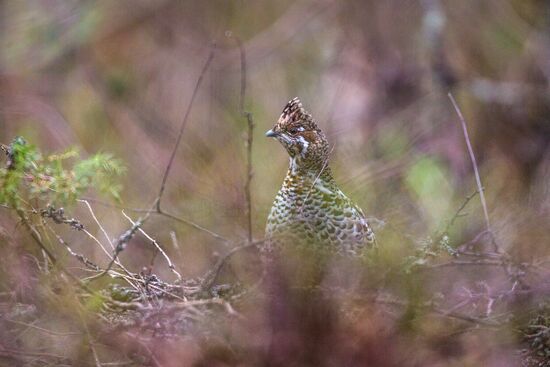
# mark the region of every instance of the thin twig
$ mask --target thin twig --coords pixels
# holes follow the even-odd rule
[[[23,211],[19,208],[15,208],[16,211],[20,219],[20,223],[27,229],[33,239],[44,253],[45,253],[53,265],[57,265],[57,258],[53,254],[45,245],[42,241],[40,234],[36,228],[31,224]]]
[[[176,216],[171,214],[164,211],[160,212],[160,213],[155,210],[148,209],[142,208],[135,208],[112,204],[104,201],[93,198],[86,197],[82,199],[84,199],[87,201],[93,202],[103,206],[113,208],[140,213],[159,215],[179,222],[206,233],[216,239],[226,243],[231,243],[231,241],[223,236],[208,229],[186,218],[180,216]]]
[[[504,262],[496,260],[470,260],[472,261],[464,260],[455,260],[449,262],[431,265],[419,269],[424,270],[443,268],[457,266],[502,266]]]
[[[257,246],[265,241],[264,239],[260,240],[244,244],[244,245],[237,246],[232,249],[227,253],[214,265],[213,269],[208,272],[202,281],[201,288],[206,291],[210,290],[215,282],[219,274],[229,259],[231,257],[238,252]]]
[[[443,234],[447,234],[453,225],[456,220],[456,219],[460,217],[462,212],[470,201],[477,195],[479,191],[476,190],[475,192],[468,196],[466,198],[462,204],[457,210],[451,219],[450,219],[443,232]]]
[[[225,307],[229,313],[235,312],[233,308],[226,308],[228,302],[221,298],[208,298],[204,299],[191,300],[180,302],[175,302],[169,305],[166,305],[162,308],[157,311],[167,313],[179,310],[183,310],[194,307],[198,306],[213,305],[220,305]],[[111,299],[107,302],[120,309],[125,310],[134,310],[143,313],[147,313],[155,310],[154,306],[146,306],[141,303],[136,301],[128,302],[124,302]]]
[[[247,78],[246,52],[242,42],[239,37],[233,37],[235,40],[238,46],[240,54],[240,68],[241,76],[239,109],[241,116],[246,117],[247,127],[246,143],[247,155],[247,173],[245,187],[244,187],[247,211],[247,238],[249,243],[251,243],[253,238],[252,231],[252,209],[251,186],[253,175],[252,152],[254,127],[253,116],[251,112],[245,110]],[[232,33],[227,31],[226,36],[228,37],[232,37]]]
[[[194,228],[206,233],[215,238],[227,244],[232,243],[232,241],[206,228],[187,219],[162,211],[161,213],[155,212],[151,214],[157,214],[169,218],[178,222],[186,224]]]
[[[460,313],[452,311],[444,310],[438,308],[431,305],[422,305],[420,306],[436,314],[446,317],[468,322],[477,325],[491,326],[494,327],[499,326],[499,324],[490,320],[475,317]]]
[[[78,332],[60,332],[51,330],[36,326],[32,324],[27,323],[15,320],[12,320],[7,318],[3,318],[4,321],[7,321],[12,323],[17,324],[30,328],[52,335],[59,336],[69,336],[82,335],[82,333]]]
[[[113,251],[116,249],[109,235],[96,216],[93,209],[89,203],[87,199],[79,199],[78,201],[85,204],[95,222],[100,229],[104,236],[107,240],[111,247]],[[89,237],[97,243],[110,260],[113,260],[109,252],[97,238],[84,228],[83,232]],[[123,265],[117,257],[113,262],[124,271],[128,276],[132,275]],[[130,283],[134,288],[136,288],[134,284]]]
[[[97,238],[87,230],[83,230],[82,232],[83,232],[89,237],[96,243],[99,245],[102,250],[107,256],[110,260],[111,259],[111,255],[109,252]],[[119,263],[118,265],[120,265]]]
[[[133,223],[132,227],[122,234],[119,238],[113,252],[111,260],[106,268],[100,273],[96,275],[86,278],[87,281],[95,280],[102,277],[108,273],[111,269],[114,263],[116,262],[119,255],[126,247],[126,246],[143,224],[148,218],[149,214],[142,219],[140,218],[137,222]]]
[[[164,172],[161,184],[156,202],[156,208],[159,213],[162,213],[161,206],[161,201],[165,188],[168,176],[175,158],[176,153],[182,138],[185,127],[186,127],[189,116],[195,99],[205,74],[207,71],[213,59],[215,50],[216,49],[212,48],[204,65],[198,79],[192,94],[185,114],[182,121],[176,141],[176,143],[170,157],[167,165]]]
[[[240,100],[239,109],[240,113],[244,116],[245,112],[244,105],[245,105],[246,97],[247,75],[246,58],[246,54],[245,49],[242,42],[239,37],[233,37],[235,40],[239,49],[240,57],[240,71],[241,75],[240,92]],[[232,37],[232,33],[227,31],[226,35],[228,38]]]
[[[173,273],[177,276],[178,280],[179,281],[183,280],[181,275],[176,269],[168,255],[166,253],[158,243],[157,241],[150,236],[139,226],[138,227],[138,231],[141,233],[154,244],[156,248],[163,256],[168,264],[169,267]],[[132,220],[123,210],[122,213],[127,220],[135,226],[138,224]]]
[[[42,241],[41,237],[38,231],[29,221],[22,209],[14,207],[23,225],[28,231],[35,242],[39,247],[47,256],[54,266],[58,268],[62,272],[65,274],[82,289],[88,293],[93,294],[97,294],[92,290],[78,278],[70,272],[63,266],[57,261],[57,259],[49,249],[45,245]]]
[[[500,249],[493,232],[492,233],[483,187],[481,181],[477,163],[469,136],[465,119],[458,105],[451,92],[449,92],[448,96],[452,103],[461,123],[466,143],[472,164],[480,197],[480,199],[483,209],[487,232],[490,236],[491,242],[494,252],[501,253]],[[529,287],[520,277],[521,270],[506,255],[506,258],[502,265],[504,271],[512,282],[518,282],[524,290]],[[513,272],[508,265],[514,268]]]
[[[246,144],[247,150],[247,174],[245,188],[245,192],[247,208],[247,214],[248,236],[248,242],[251,243],[253,238],[252,233],[252,207],[251,186],[253,175],[252,152],[253,138],[254,124],[252,114],[249,112],[245,112],[245,117],[246,115],[248,129],[247,132],[247,140]]]
[[[382,298],[378,296],[373,298],[374,303],[403,307],[408,307],[415,306],[428,311],[439,315],[464,321],[472,323],[476,325],[480,325],[496,327],[501,325],[493,321],[485,318],[479,318],[456,312],[449,310],[444,310],[437,307],[431,302],[427,302],[420,304],[412,304],[408,302],[392,297],[386,298]]]
[[[16,356],[20,356],[24,358],[41,357],[55,359],[62,361],[72,362],[69,357],[42,352],[36,352],[25,350],[21,350],[9,349],[4,347],[0,345],[0,356],[6,356],[6,355],[10,356],[14,355]]]
[[[500,326],[500,324],[496,322],[486,319],[471,316],[459,313],[442,310],[436,307],[431,307],[430,310],[435,313],[443,316],[473,323],[477,325],[480,325],[496,327]]]
[[[493,236],[491,228],[487,206],[485,198],[484,191],[481,181],[477,163],[469,136],[465,119],[460,109],[451,92],[449,92],[448,96],[459,118],[462,127],[465,140],[471,161],[472,163],[481,203],[483,208],[486,226],[488,232]],[[495,242],[495,251],[499,252],[498,251],[498,247]]]
[[[110,245],[112,250],[114,250],[114,246],[110,237],[95,215],[95,214],[91,206],[88,201],[83,199],[79,199],[78,201],[85,204],[87,207],[92,217],[102,232],[109,243]]]
[[[59,243],[65,247],[71,256],[75,257],[78,261],[79,261],[87,268],[95,271],[99,271],[100,267],[90,260],[83,255],[78,253],[74,252],[68,243],[59,235],[48,225],[46,225],[46,228],[55,236]]]

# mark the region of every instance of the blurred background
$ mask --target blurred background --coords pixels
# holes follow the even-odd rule
[[[246,121],[240,110],[242,68],[239,41],[246,55],[246,91],[243,109],[253,114],[253,177],[251,188],[254,238],[261,240],[269,208],[287,170],[288,158],[280,145],[263,134],[273,126],[287,101],[297,95],[327,135],[333,148],[331,166],[341,187],[371,217],[383,247],[384,262],[397,267],[407,255],[416,252],[415,241],[396,241],[401,236],[421,240],[441,231],[466,198],[477,189],[459,120],[447,93],[452,92],[465,116],[485,191],[493,231],[500,247],[519,262],[533,263],[550,256],[550,88],[550,2],[541,0],[513,0],[261,1],[229,0],[195,1],[90,1],[25,0],[1,2],[0,22],[0,143],[8,144],[18,134],[45,152],[58,153],[76,146],[85,157],[98,152],[111,152],[127,165],[120,206],[148,208],[155,199],[182,120],[208,55],[213,51],[213,60],[204,74],[167,183],[162,207],[236,242],[246,239]],[[421,326],[393,344],[378,330],[378,318],[367,319],[366,332],[355,338],[378,350],[395,348],[407,356],[415,355],[409,365],[518,366],[516,339],[478,345],[487,336],[460,336],[449,345],[438,340],[420,351],[416,333],[439,339],[443,326]],[[184,276],[202,274],[227,247],[217,239],[193,227],[156,216],[145,227],[167,248],[175,235],[181,251],[168,250]],[[451,292],[495,278],[495,290],[507,282],[479,267],[443,271],[434,283],[421,281],[414,286],[431,295],[436,284]],[[457,246],[470,240],[486,228],[481,207],[476,197],[450,229],[450,245]],[[100,221],[114,238],[129,226],[119,209],[92,203]],[[153,250],[143,240],[135,239],[134,251],[120,254],[124,263],[136,273],[149,262]],[[104,265],[109,261],[74,233],[68,235],[75,248]],[[154,271],[161,277],[173,281],[173,275],[159,256]],[[182,355],[197,364],[201,353],[195,347],[178,347]],[[395,358],[370,360],[373,365],[394,365]],[[17,222],[3,218],[3,226],[12,233]],[[77,206],[71,212],[86,217],[84,208]],[[543,277],[531,281],[544,284]],[[201,365],[221,365],[206,361]]]

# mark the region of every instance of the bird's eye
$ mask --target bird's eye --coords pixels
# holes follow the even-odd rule
[[[297,134],[297,133],[302,131],[305,130],[301,127],[293,127],[289,129],[289,132],[293,135]]]

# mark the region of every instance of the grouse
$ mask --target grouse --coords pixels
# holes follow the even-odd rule
[[[266,136],[276,138],[283,146],[291,157],[288,171],[281,188],[276,196],[267,221],[265,242],[260,249],[264,255],[269,255],[281,248],[282,245],[308,246],[312,244],[330,252],[353,257],[360,256],[364,247],[369,245],[376,246],[375,236],[361,209],[350,200],[338,187],[328,165],[330,149],[326,138],[309,113],[305,111],[299,99],[295,98],[288,102],[275,126],[266,132]]]

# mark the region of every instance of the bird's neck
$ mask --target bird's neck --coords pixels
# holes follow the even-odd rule
[[[333,181],[333,178],[331,170],[328,164],[328,160],[315,162],[301,161],[299,156],[290,158],[289,168],[287,174],[287,179],[294,181],[318,181],[320,180],[328,183]]]

